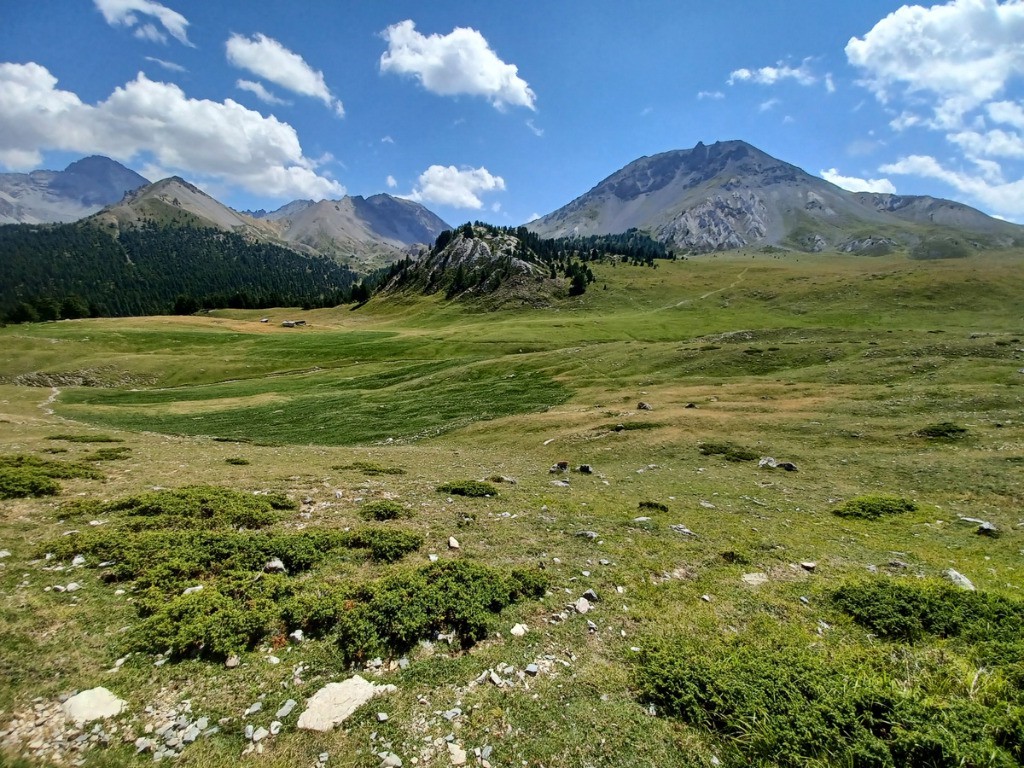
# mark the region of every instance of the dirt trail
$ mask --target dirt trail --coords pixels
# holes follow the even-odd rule
[[[696,300],[702,300],[716,294],[733,288],[740,284],[751,267],[745,267],[742,271],[732,283],[717,289],[709,291],[699,296]],[[666,309],[683,306],[691,303],[695,299],[685,299],[673,304],[661,308]]]
[[[55,401],[61,393],[60,389],[56,387],[51,387],[51,392],[48,398],[38,406],[43,410],[45,414],[51,416],[55,415],[54,410],[50,407]]]

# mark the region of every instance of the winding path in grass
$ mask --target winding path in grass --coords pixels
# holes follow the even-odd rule
[[[698,297],[697,300],[702,300],[716,294],[733,288],[740,284],[751,267],[745,267],[733,282],[726,286],[706,292]],[[680,307],[691,303],[694,299],[684,299],[674,304],[669,304],[659,309],[668,309]]]

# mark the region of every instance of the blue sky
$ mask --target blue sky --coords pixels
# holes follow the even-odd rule
[[[275,208],[293,199],[387,192],[419,200],[451,223],[474,219],[515,225],[560,207],[636,157],[720,140],[743,139],[779,158],[848,187],[950,197],[1014,221],[1024,221],[1024,0],[963,0],[920,6],[877,0],[719,0],[510,2],[214,2],[191,0],[8,0],[0,5],[0,170],[59,168],[86,154],[107,154],[151,178],[179,174],[235,208]]]

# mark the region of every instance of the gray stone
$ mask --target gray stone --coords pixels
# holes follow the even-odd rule
[[[443,716],[446,720],[451,721],[462,715],[462,711],[459,707],[455,707],[451,709],[444,712]]]
[[[263,703],[260,701],[255,701],[244,713],[243,717],[248,717],[261,711],[263,707]]]
[[[747,584],[753,586],[758,586],[767,583],[769,579],[766,573],[750,573],[742,575],[742,580]]]
[[[525,673],[531,676],[536,676],[539,671],[539,666],[535,663],[529,663],[525,668]]]
[[[969,591],[976,591],[976,589],[972,582],[964,575],[953,569],[948,569],[942,574],[954,584],[962,589]]]
[[[269,730],[263,727],[258,727],[252,734],[251,739],[254,743],[258,743],[270,735]]]
[[[652,406],[648,403],[643,401],[639,401],[637,407],[638,410],[645,410],[649,411],[653,410]]]
[[[461,548],[459,541],[455,537],[451,536],[448,540],[448,545],[449,549],[457,550]]]
[[[375,696],[396,691],[395,685],[376,685],[356,675],[340,683],[329,683],[314,694],[307,702],[306,708],[300,716],[297,725],[299,729],[323,732],[328,731],[347,719],[357,709]]]
[[[809,561],[805,561],[800,563],[800,567],[809,572],[814,572],[817,566],[816,562]]]
[[[596,592],[592,589],[588,589],[583,593],[583,597],[592,602],[599,602],[600,600]]]
[[[232,655],[226,660],[225,665],[226,668],[231,669],[238,667],[240,663],[240,659],[238,655]]]
[[[598,538],[598,534],[596,532],[588,530],[580,530],[575,535],[579,537],[585,538],[589,540],[594,540]]]
[[[277,711],[275,715],[276,718],[281,719],[288,717],[297,705],[297,702],[293,699],[288,699]]]
[[[329,752],[323,752],[318,755],[318,762],[321,764],[326,764],[329,760]]]
[[[302,643],[304,640],[304,633],[302,629],[297,629],[289,634],[289,638],[296,643]]]
[[[683,524],[674,524],[669,526],[671,530],[686,536],[696,537],[697,535],[691,530]]]
[[[198,739],[202,732],[203,728],[200,728],[197,724],[193,724],[184,731],[181,738],[183,743],[188,744],[192,743]]]
[[[516,637],[522,637],[526,635],[529,631],[528,627],[524,624],[519,623],[513,626],[510,631],[511,634]]]
[[[86,563],[86,558],[82,555],[76,555],[71,562],[72,566],[82,566]]]
[[[81,589],[81,585],[77,582],[72,582],[67,584],[65,588],[66,592],[74,592]]]
[[[273,720],[270,725],[270,735],[275,736],[279,734],[283,727],[283,723],[278,720]]]
[[[381,764],[382,768],[402,768],[403,762],[396,754],[388,752],[382,759]]]
[[[181,595],[185,596],[195,594],[203,590],[204,586],[200,584],[184,589]]]
[[[10,551],[5,549],[6,550],[0,550],[0,559],[6,558],[11,556],[11,552]]]
[[[573,607],[578,614],[585,614],[591,610],[591,606],[589,600],[585,597],[580,597],[573,605]]]
[[[251,741],[256,728],[251,724],[247,724],[244,729],[244,737],[247,741]]]
[[[267,561],[264,565],[264,572],[273,573],[287,573],[287,570],[282,560],[276,557]]]
[[[119,698],[106,688],[102,687],[96,687],[79,693],[67,699],[61,706],[66,717],[79,725],[97,720],[113,717],[121,713],[127,706],[127,702]]]
[[[383,712],[378,712],[376,716],[377,721],[382,723],[388,721],[389,717],[387,713]]]

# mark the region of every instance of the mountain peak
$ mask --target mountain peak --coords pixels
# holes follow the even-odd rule
[[[993,219],[946,200],[941,204],[860,197],[774,157],[742,140],[727,140],[707,145],[699,141],[692,149],[672,150],[633,161],[601,182],[597,186],[559,210],[528,224],[530,230],[547,237],[568,237],[620,233],[635,228],[672,247],[696,253],[766,245],[813,251],[832,249],[852,251],[915,245],[922,239],[910,224],[923,221],[944,228],[941,236],[954,236],[960,228],[980,235],[979,243],[1005,244],[1024,239],[1024,229],[999,226]]]

